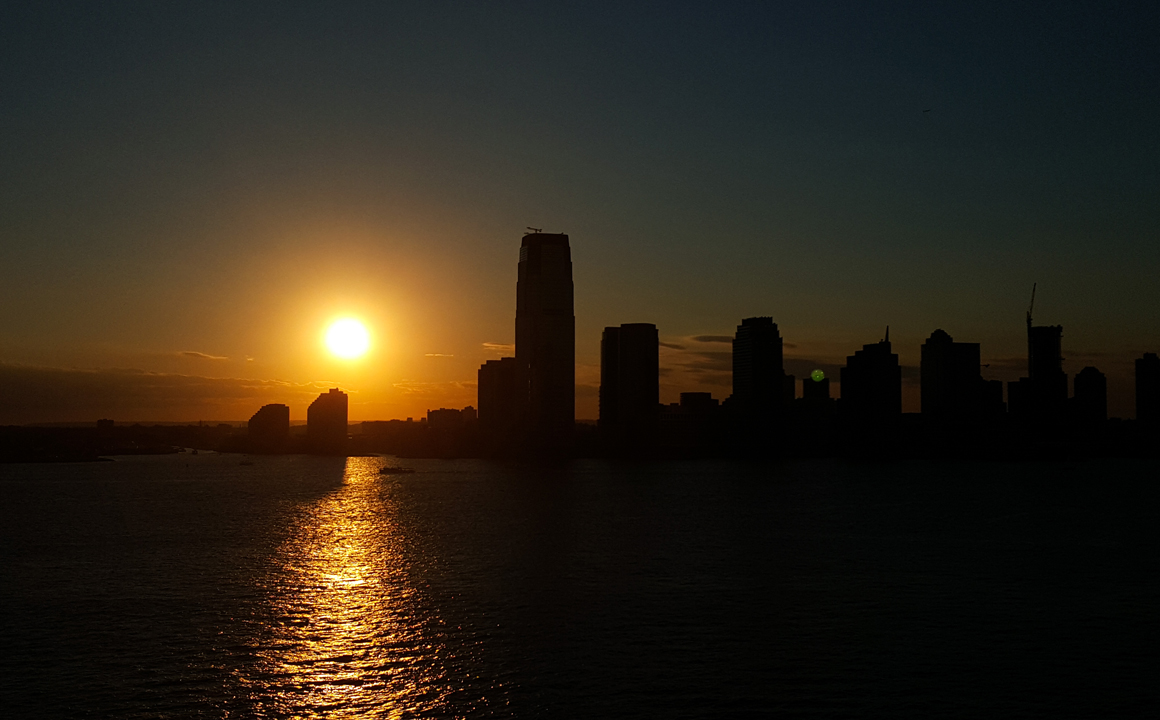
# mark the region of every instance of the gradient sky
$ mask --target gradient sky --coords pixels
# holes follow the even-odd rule
[[[860,345],[880,339],[887,324],[906,370],[905,409],[917,410],[918,345],[936,328],[982,345],[986,378],[1014,380],[1025,365],[1024,311],[1037,281],[1036,323],[1063,325],[1068,374],[1093,364],[1109,375],[1111,415],[1132,416],[1131,361],[1145,351],[1160,351],[1158,4],[1052,3],[1023,7],[1007,3],[365,3],[36,3],[5,3],[0,10],[0,423],[113,418],[148,420],[245,419],[264,402],[288,402],[297,421],[318,389],[337,384],[351,391],[351,420],[420,416],[429,408],[475,404],[475,369],[513,341],[516,262],[525,226],[570,234],[576,287],[578,416],[594,418],[600,330],[606,325],[654,321],[662,336],[662,401],[686,389],[729,394],[728,337],[743,317],[770,314],[782,329],[790,372],[835,371]],[[359,363],[331,359],[320,342],[327,320],[342,315],[361,317],[374,332],[374,351]]]

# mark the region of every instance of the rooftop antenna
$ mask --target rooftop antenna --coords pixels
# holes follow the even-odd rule
[[[889,342],[889,325],[887,325],[886,328],[884,342]]]
[[[1035,295],[1037,283],[1033,283],[1033,289],[1031,297],[1031,301],[1027,313],[1026,318],[1027,326],[1030,328],[1032,324],[1032,315],[1034,304]]]
[[[532,232],[530,233],[536,233],[538,234],[543,232],[543,228],[535,228],[528,226],[525,228],[530,231]],[[524,233],[527,234],[531,234],[529,233]]]

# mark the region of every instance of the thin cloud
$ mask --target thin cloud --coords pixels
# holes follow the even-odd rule
[[[205,360],[218,361],[222,361],[229,360],[229,358],[224,356],[217,356],[196,351],[190,351],[180,351],[178,354],[182,356]]]
[[[678,350],[686,350],[685,346],[679,345],[680,344],[669,343],[661,341],[659,344],[662,347]]]
[[[514,344],[507,344],[484,342],[482,345],[483,349],[487,352],[502,354],[509,354],[514,353],[515,348]]]
[[[0,363],[0,424],[61,421],[85,421],[103,417],[164,421],[195,421],[199,419],[245,419],[266,403],[284,403],[301,408],[314,399],[319,392],[336,383],[296,383],[278,379],[214,378],[204,376],[146,372],[138,369],[105,369],[87,370],[17,365]]]
[[[450,358],[455,356],[453,354],[431,353],[427,353],[424,357],[445,358]]]
[[[730,343],[734,340],[732,336],[718,335],[699,335],[691,337],[691,340],[701,343]]]

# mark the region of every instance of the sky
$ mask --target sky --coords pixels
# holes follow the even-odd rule
[[[265,402],[287,402],[298,421],[317,392],[336,385],[351,393],[351,421],[423,416],[428,408],[474,406],[477,367],[511,351],[519,241],[527,226],[570,234],[575,285],[578,418],[595,418],[601,328],[631,322],[655,322],[662,338],[662,402],[694,389],[729,395],[729,338],[743,317],[772,316],[786,342],[787,371],[801,377],[817,367],[834,376],[852,352],[889,334],[904,367],[904,410],[917,411],[919,346],[936,327],[982,347],[985,378],[1011,381],[1025,372],[1025,311],[1036,282],[1035,323],[1063,325],[1066,372],[1093,364],[1108,375],[1110,415],[1132,417],[1132,361],[1160,349],[1159,52],[1160,7],[1153,3],[514,3],[7,3],[0,6],[0,423],[94,420],[245,420]],[[334,358],[321,341],[330,320],[357,317],[371,330],[372,349],[359,361]]]

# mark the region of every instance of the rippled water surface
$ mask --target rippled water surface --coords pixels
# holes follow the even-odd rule
[[[1048,465],[639,464],[580,462],[564,468],[509,467],[478,461],[414,461],[414,475],[379,475],[382,458],[255,457],[203,454],[128,458],[104,464],[0,466],[0,706],[5,717],[868,717],[1155,717],[1160,687],[1160,465],[1125,461]]]

